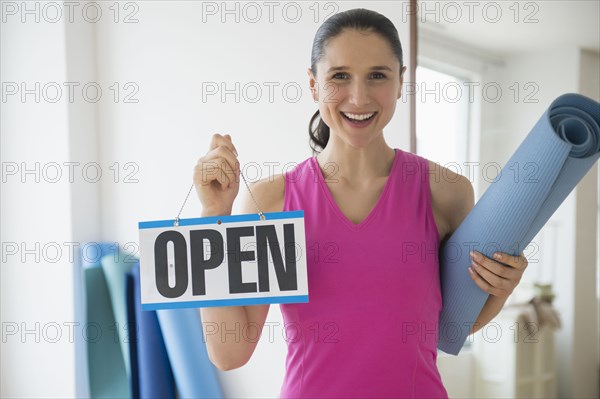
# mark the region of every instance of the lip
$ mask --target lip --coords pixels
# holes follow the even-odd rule
[[[351,114],[356,114],[360,115],[364,114],[377,113],[377,111],[364,111],[360,112],[350,111],[341,111],[339,112]]]
[[[354,113],[356,112],[347,112],[345,113],[358,114],[363,114],[374,113],[374,115],[367,121],[355,122],[350,120],[343,115],[344,111],[340,111],[340,115],[344,122],[351,127],[356,128],[364,128],[368,126],[373,123],[373,122],[377,116],[378,112],[374,111],[370,112]]]

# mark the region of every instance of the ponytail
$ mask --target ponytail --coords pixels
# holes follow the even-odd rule
[[[330,134],[330,130],[329,126],[324,123],[320,116],[320,112],[321,111],[317,110],[310,120],[309,125],[309,129],[310,145],[314,154],[318,153],[325,148],[329,140]],[[318,118],[318,123],[317,127],[313,131],[313,126]]]

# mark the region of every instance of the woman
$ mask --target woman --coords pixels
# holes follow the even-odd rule
[[[364,9],[355,9],[331,16],[318,30],[313,45],[311,65],[308,71],[310,89],[319,109],[309,123],[311,146],[318,155],[307,159],[285,175],[262,179],[250,187],[264,213],[304,209],[308,255],[309,303],[280,305],[286,324],[294,324],[294,337],[289,337],[285,379],[281,392],[281,397],[447,397],[436,366],[437,325],[441,308],[438,254],[440,242],[451,235],[474,205],[473,190],[469,180],[423,158],[388,146],[382,132],[392,117],[401,94],[404,70],[401,45],[394,25],[383,15]],[[239,190],[239,163],[231,135],[214,134],[208,153],[200,159],[195,169],[194,181],[203,207],[202,216],[229,215]],[[476,284],[490,295],[471,332],[480,328],[495,316],[519,281],[527,263],[526,258],[499,254],[505,266],[476,252],[469,273]],[[223,371],[243,366],[251,357],[257,343],[214,335],[206,338],[211,362]],[[201,308],[203,321],[234,327],[236,323],[263,326],[270,305]],[[255,213],[255,203],[248,198],[241,213]],[[220,166],[220,177],[208,171],[215,163]]]

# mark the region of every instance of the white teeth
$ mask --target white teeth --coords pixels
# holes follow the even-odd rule
[[[374,113],[364,114],[355,114],[345,113],[346,112],[342,113],[347,117],[354,120],[363,120],[368,119],[374,115]]]

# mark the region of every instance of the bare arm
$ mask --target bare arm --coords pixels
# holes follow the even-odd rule
[[[240,306],[218,307],[201,308],[201,313],[208,354],[212,363],[221,370],[226,371],[241,367],[248,362],[255,349],[269,309],[269,305],[258,305],[254,306]],[[255,338],[242,333],[242,331],[254,331],[255,328],[244,330],[250,324],[258,329],[259,335]]]
[[[269,310],[269,305],[210,307],[200,309],[208,355],[212,363],[221,370],[225,371],[241,367],[249,361],[255,349]],[[283,178],[280,176],[270,181],[264,179],[251,185],[251,189],[258,202],[262,205],[264,212],[272,212],[281,211],[283,207]],[[215,201],[211,201],[218,206],[203,208],[202,216],[230,215],[232,207],[227,201]],[[246,196],[242,208],[242,214],[257,212],[249,196]],[[258,332],[257,336],[250,336],[242,331]],[[236,178],[232,176],[231,181],[239,184],[239,173]],[[230,190],[230,185],[225,191]],[[226,206],[220,206],[222,202]]]
[[[254,331],[254,328],[245,330],[248,325],[257,327],[260,336],[269,310],[269,305],[258,305],[254,306],[238,306],[201,308],[201,315],[209,357],[213,364],[221,370],[226,371],[241,367],[248,362],[256,347],[258,340],[247,336],[241,331]],[[253,213],[254,209],[248,200],[242,207],[242,213]],[[205,213],[201,216],[215,216]]]

